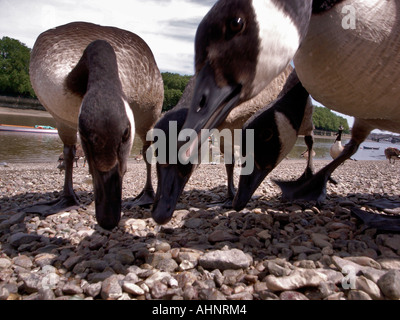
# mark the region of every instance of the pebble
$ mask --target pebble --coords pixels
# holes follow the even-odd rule
[[[350,213],[353,206],[369,210],[364,204],[384,196],[399,201],[400,186],[390,184],[394,168],[384,163],[377,168],[375,162],[348,162],[337,169],[340,177],[338,186],[328,185],[328,199],[320,208],[308,202],[285,203],[280,201],[280,191],[269,179],[291,179],[302,174],[305,163],[300,161],[284,161],[266,180],[246,209],[239,213],[209,204],[223,199],[227,187],[220,181],[226,181],[224,166],[200,166],[189,182],[171,222],[161,228],[153,222],[150,209],[133,208],[125,210],[119,227],[111,232],[100,229],[95,221],[92,185],[78,183],[74,186],[84,207],[44,218],[36,215],[18,212],[19,208],[41,201],[55,199],[63,179],[56,171],[53,164],[18,164],[1,168],[0,186],[8,186],[0,194],[0,300],[68,300],[72,299],[139,300],[165,299],[172,300],[379,300],[400,299],[400,234],[382,233],[367,228]],[[131,164],[124,180],[124,199],[136,197],[146,179],[145,165]],[[87,168],[75,168],[74,172],[79,182],[87,177]],[[315,161],[318,167],[326,162]]]
[[[283,259],[277,259],[275,260],[267,261],[266,266],[270,274],[274,276],[279,277],[289,276],[292,272],[294,268],[292,267],[290,263]]]
[[[117,300],[122,297],[123,292],[122,289],[120,282],[119,276],[115,275],[104,280],[102,284],[101,291],[101,297],[105,300]]]
[[[94,298],[100,295],[102,287],[102,283],[100,282],[96,283],[90,284],[87,283],[87,284],[83,286],[84,293],[88,296]]]
[[[25,244],[29,244],[35,241],[41,240],[40,239],[41,237],[37,235],[33,234],[28,234],[20,232],[15,234],[14,235],[13,233],[9,239],[9,242],[12,246],[17,247],[18,247]]]
[[[208,240],[210,243],[225,242],[223,241],[232,242],[237,242],[239,239],[239,237],[235,235],[230,232],[222,230],[216,230],[209,235]]]
[[[309,300],[305,295],[299,292],[293,291],[286,291],[282,293],[281,294],[279,298],[281,299],[279,300],[285,300],[283,301],[290,300]]]
[[[34,263],[39,266],[42,267],[49,265],[50,265],[57,259],[57,255],[53,254],[45,253],[37,255],[34,259]]]
[[[67,283],[62,289],[63,293],[66,295],[77,295],[83,293],[83,289],[79,286],[73,283]]]
[[[179,266],[175,260],[173,259],[163,259],[157,264],[156,268],[161,271],[166,272],[174,272]]]
[[[237,249],[231,249],[233,250],[223,251],[220,250],[209,252],[200,257],[199,263],[203,268],[208,269],[217,269],[221,270],[234,269],[240,269],[249,268],[251,264],[251,258],[242,251]]]
[[[348,260],[343,259],[337,256],[333,256],[335,257],[332,257],[332,262],[337,266],[340,271],[350,275],[351,276],[356,275],[361,273],[376,283],[386,272],[385,271],[366,266],[363,266]]]
[[[363,276],[359,276],[356,281],[356,289],[363,292],[367,294],[374,300],[383,300],[384,298],[382,293],[378,285],[376,284],[371,280]]]
[[[378,285],[382,291],[385,296],[390,299],[396,300],[400,300],[400,271],[396,270],[390,270],[378,280]]]
[[[36,273],[23,273],[19,274],[19,280],[23,282],[23,288],[26,293],[30,294],[38,292],[42,288],[43,282],[42,284],[43,278],[43,277]]]
[[[0,269],[5,269],[9,268],[12,264],[12,263],[9,259],[1,258],[0,261]]]
[[[192,229],[196,229],[203,225],[203,220],[198,218],[194,218],[187,220],[185,223],[185,227]]]
[[[7,229],[16,224],[23,222],[26,216],[26,213],[24,212],[20,212],[22,213],[17,213],[13,214],[10,218],[4,221],[0,224],[0,230]]]
[[[351,300],[372,300],[372,298],[365,292],[358,290],[351,290],[348,294],[348,299]]]
[[[127,293],[131,294],[135,296],[140,296],[145,294],[145,291],[140,287],[134,283],[128,281],[124,281],[122,285],[122,289]]]
[[[380,242],[385,246],[390,248],[399,254],[400,252],[400,235],[386,235],[382,234],[384,235],[379,235],[377,238],[377,242]]]
[[[33,264],[32,260],[28,257],[24,255],[22,255],[13,259],[13,261],[14,265],[27,269],[31,268],[33,265]]]
[[[330,241],[330,238],[327,236],[328,235],[315,233],[311,235],[311,238],[315,245],[316,246],[320,248],[331,247],[332,247],[332,245]]]
[[[318,287],[320,283],[329,281],[333,278],[338,281],[342,278],[336,271],[328,270],[332,273],[328,276],[327,271],[312,269],[308,269],[296,268],[290,275],[286,276],[279,277],[272,275],[267,276],[264,280],[266,282],[268,289],[274,292],[277,291],[286,291],[295,290],[306,287]]]

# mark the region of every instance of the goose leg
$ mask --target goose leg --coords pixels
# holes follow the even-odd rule
[[[147,174],[146,179],[146,183],[143,190],[142,191],[137,197],[130,201],[125,204],[124,207],[129,210],[130,209],[136,206],[145,207],[147,207],[153,204],[154,204],[155,198],[155,194],[154,189],[152,185],[152,168],[151,163],[149,163],[146,156],[144,156],[144,160],[146,164],[146,170]],[[150,144],[146,143],[143,148],[143,155],[146,155],[147,150],[150,146]]]
[[[233,207],[233,202],[236,192],[234,184],[234,170],[235,164],[226,164],[226,168],[228,185],[227,199],[225,203],[223,204],[223,208],[227,208],[228,209]]]
[[[372,129],[368,124],[358,119],[356,119],[353,130],[352,138],[349,143],[345,147],[341,155],[330,163],[316,174],[304,179],[304,176],[296,182],[289,182],[275,181],[282,191],[283,199],[290,201],[298,199],[313,201],[320,203],[324,201],[326,197],[326,184],[331,178],[332,173],[343,163],[356,153],[360,145],[369,135]],[[306,170],[307,173],[308,168]]]
[[[313,149],[314,139],[311,133],[310,135],[305,136],[305,141],[307,148],[308,157],[307,164],[305,171],[299,179],[295,181],[285,181],[273,180],[281,189],[282,193],[282,200],[292,200],[292,194],[302,185],[306,183],[306,182],[314,177],[313,154]]]
[[[307,166],[304,173],[299,180],[300,181],[305,181],[309,179],[313,176],[314,172],[313,159],[313,149],[314,139],[312,135],[309,135],[304,138],[308,151],[308,157]]]
[[[235,187],[234,184],[234,170],[235,164],[226,164],[225,166],[227,174],[227,180],[228,184],[227,191],[227,198],[225,201],[219,202],[213,202],[208,206],[211,207],[218,205],[225,209],[232,209],[233,207],[233,201],[235,197],[236,193]]]
[[[43,216],[49,216],[57,213],[63,211],[68,211],[79,208],[79,202],[77,198],[73,189],[73,167],[76,149],[75,145],[70,145],[72,146],[64,145],[64,152],[65,176],[63,193],[60,199],[54,201],[48,202],[40,203],[31,207],[26,208],[22,211],[29,213],[35,213],[39,214]]]

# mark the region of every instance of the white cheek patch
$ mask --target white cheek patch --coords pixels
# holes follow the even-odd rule
[[[281,149],[278,161],[277,163],[280,163],[291,151],[294,147],[297,140],[297,133],[290,122],[284,114],[279,112],[275,112],[275,119],[277,126],[279,134]]]
[[[132,145],[134,140],[135,134],[135,124],[133,112],[128,102],[124,100],[124,104],[127,116],[131,124],[131,133],[130,144]]]
[[[300,33],[296,26],[288,15],[271,0],[253,0],[252,3],[260,31],[259,37],[261,41],[259,54],[257,64],[257,70],[255,80],[253,84],[255,91],[259,92],[263,89],[286,68],[295,55],[300,45]]]

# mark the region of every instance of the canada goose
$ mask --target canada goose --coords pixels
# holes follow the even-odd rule
[[[400,159],[400,150],[396,148],[394,148],[390,147],[385,150],[385,155],[391,165],[393,159],[393,164],[395,164],[395,161],[399,159]]]
[[[302,153],[301,152],[300,157],[307,159],[309,158],[309,150],[307,149]],[[311,154],[312,157],[315,157],[316,156],[316,152],[313,150]]]
[[[398,103],[400,96],[400,81],[397,72],[400,62],[400,5],[398,1],[356,0],[309,0],[299,1],[277,0],[219,0],[199,25],[196,36],[195,63],[197,78],[195,94],[183,129],[192,128],[199,132],[204,128],[212,128],[218,126],[236,105],[253,97],[283,70],[292,59],[302,85],[313,98],[329,108],[356,118],[351,139],[341,155],[307,181],[294,185],[291,190],[286,190],[286,198],[323,201],[326,196],[326,183],[334,170],[353,155],[372,130],[376,128],[396,132],[400,130],[400,109]]]
[[[233,203],[234,209],[238,211],[244,209],[254,193],[266,177],[290,152],[294,146],[299,135],[305,135],[305,139],[307,146],[307,153],[312,155],[313,151],[313,127],[312,116],[314,109],[311,99],[307,91],[303,87],[300,82],[295,71],[293,71],[287,82],[281,95],[270,105],[255,114],[243,127],[243,136],[242,141],[246,141],[245,137],[250,130],[254,130],[255,138],[254,150],[250,151],[254,159],[246,159],[254,162],[255,166],[251,174],[245,175],[241,175],[238,190]],[[298,181],[303,181],[309,179],[313,174],[313,156],[309,157],[306,169],[303,175]],[[275,181],[284,190],[289,186],[285,183]],[[248,149],[244,146],[243,150]]]
[[[86,167],[86,163],[87,161],[83,150],[81,145],[77,143],[76,148],[75,157],[74,159],[75,165],[78,169],[78,162],[80,159],[84,159],[84,162],[83,167]],[[56,168],[60,169],[60,171],[62,171],[66,169],[64,159],[64,153],[61,153],[58,160],[59,164],[60,165]]]
[[[143,151],[141,150],[139,155],[138,155],[134,157],[135,161],[140,162],[144,160],[143,153]]]
[[[178,162],[177,164],[160,164],[158,161],[157,165],[158,185],[155,202],[153,208],[152,216],[157,223],[162,224],[169,222],[172,216],[179,198],[183,191],[186,184],[197,167],[197,165],[191,164],[184,165]],[[288,68],[258,95],[253,99],[244,103],[231,112],[222,124],[218,128],[219,132],[225,129],[233,130],[242,128],[244,123],[256,112],[268,104],[276,98],[284,86],[286,81],[293,69],[290,65]],[[170,122],[177,122],[177,133],[180,132],[187,116],[189,105],[194,93],[195,77],[188,84],[182,97],[177,106],[163,116],[155,126],[155,129],[159,129],[165,133],[167,137],[167,144],[171,143],[169,137],[170,136],[169,127]],[[226,167],[228,184],[228,199],[224,206],[231,206],[235,195],[234,179],[234,159],[228,159],[233,161],[227,161]],[[234,146],[228,144],[225,151],[225,139],[221,139],[220,147],[221,155],[227,150],[231,149],[233,155]],[[169,159],[169,153],[166,158]],[[170,150],[167,146],[166,150]]]
[[[104,229],[112,229],[118,225],[121,215],[122,180],[127,168],[127,162],[136,132],[144,142],[145,150],[149,145],[145,139],[147,131],[151,129],[160,116],[163,100],[163,82],[151,50],[141,38],[130,32],[117,28],[100,26],[82,22],[75,22],[46,31],[39,36],[32,51],[30,67],[31,82],[39,99],[56,121],[60,138],[63,142],[66,167],[64,191],[61,200],[53,203],[39,205],[28,209],[29,212],[36,212],[47,215],[78,206],[79,202],[73,190],[72,169],[78,130],[93,179],[95,196],[97,221]],[[149,179],[144,190],[150,193],[152,188]]]
[[[344,128],[341,126],[338,131],[336,140],[335,141],[333,145],[331,146],[330,150],[330,154],[333,160],[340,156],[344,149],[343,145],[342,144],[342,136]]]

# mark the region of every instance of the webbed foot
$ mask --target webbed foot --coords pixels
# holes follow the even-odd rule
[[[316,174],[311,176],[303,176],[296,181],[282,181],[274,180],[273,182],[277,184],[280,188],[282,192],[282,200],[289,201],[300,200],[313,201],[317,201],[317,203],[323,202],[326,198],[326,185],[329,177],[320,172]]]
[[[224,209],[232,209],[233,207],[233,198],[228,198],[224,201],[218,202],[213,202],[209,205],[206,207],[213,207],[218,206]]]
[[[396,201],[392,201],[387,199],[380,199],[371,202],[365,203],[369,206],[374,207],[385,212],[389,214],[400,215],[400,202]]]
[[[372,213],[356,208],[352,208],[351,210],[353,214],[363,221],[367,228],[373,228],[381,231],[396,232],[400,232],[400,216],[392,216],[380,214],[376,214]]]
[[[60,212],[74,210],[80,208],[79,202],[75,196],[62,196],[61,198],[53,201],[47,202],[39,203],[35,205],[22,209],[23,212],[30,213],[40,214],[41,216],[45,217],[56,214]]]
[[[147,189],[149,190],[144,189],[137,197],[130,201],[126,201],[123,205],[123,208],[129,210],[137,206],[147,208],[154,204],[155,198],[155,193],[153,189]]]

